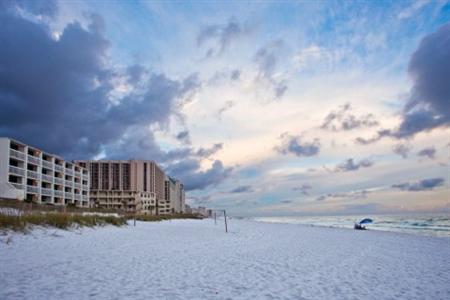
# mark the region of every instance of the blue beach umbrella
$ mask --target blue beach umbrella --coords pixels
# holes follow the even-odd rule
[[[369,224],[373,222],[373,220],[369,218],[366,218],[362,220],[358,223],[361,224]]]

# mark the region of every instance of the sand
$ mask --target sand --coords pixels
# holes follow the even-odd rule
[[[6,236],[1,237],[0,250],[0,299],[450,299],[450,239],[385,232],[312,227],[288,224],[271,224],[232,219],[229,223],[230,232],[226,235],[222,224],[215,226],[214,220],[178,220],[155,223],[136,222],[138,226],[91,228],[68,231],[49,229],[35,229],[29,235],[9,234],[10,242],[6,244]]]

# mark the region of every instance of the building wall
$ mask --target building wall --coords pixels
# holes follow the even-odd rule
[[[76,161],[77,164],[87,167],[91,170],[91,190],[93,195],[95,191],[125,191],[151,193],[155,200],[155,207],[160,205],[166,209],[165,196],[165,190],[164,181],[165,175],[161,168],[153,161],[147,160],[131,160],[127,161],[109,160],[101,161]],[[154,212],[159,214],[159,210],[155,208]],[[93,197],[93,200],[98,202],[97,198]]]
[[[165,186],[165,196],[166,200],[170,202],[170,208],[172,212],[177,213],[183,213],[185,210],[185,203],[184,199],[185,195],[184,188],[183,184],[180,181],[170,177],[166,177]]]
[[[184,185],[180,183],[180,198],[181,208],[181,212],[184,213],[186,212],[185,195],[185,192]]]
[[[89,173],[87,169],[80,167],[68,162],[57,156],[8,138],[0,138],[0,182],[2,182],[2,187],[0,193],[0,197],[10,197],[11,193],[5,191],[10,188],[23,196],[21,197],[15,197],[20,200],[27,199],[39,203],[55,204],[57,205],[72,204],[85,207],[89,207]]]
[[[166,175],[165,174],[162,170],[157,164],[153,163],[152,181],[153,179],[154,181],[154,191],[158,200],[164,200],[165,198],[165,193],[164,188]]]
[[[154,193],[148,192],[131,191],[101,190],[91,191],[91,201],[94,203],[94,207],[106,209],[116,209],[125,211],[130,213],[151,214],[156,214],[156,197]]]

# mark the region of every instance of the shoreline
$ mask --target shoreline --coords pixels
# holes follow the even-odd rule
[[[450,238],[450,214],[436,214],[432,215],[378,215],[373,224],[369,224],[366,231],[387,232],[397,233],[420,236],[426,236],[442,238]],[[257,222],[273,224],[284,224],[299,225],[309,227],[334,228],[354,230],[353,225],[354,219],[363,218],[363,216],[335,216],[313,217],[305,217],[265,217],[245,218]],[[440,221],[440,224],[430,224],[426,222]]]

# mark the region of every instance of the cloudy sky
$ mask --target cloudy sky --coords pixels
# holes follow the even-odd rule
[[[188,204],[227,209],[233,215],[346,214],[373,213],[450,212],[450,5],[449,1],[275,2],[249,2],[43,1],[5,1],[0,3],[0,136],[9,136],[70,159],[102,158],[119,159],[154,159],[170,174],[186,184]]]

